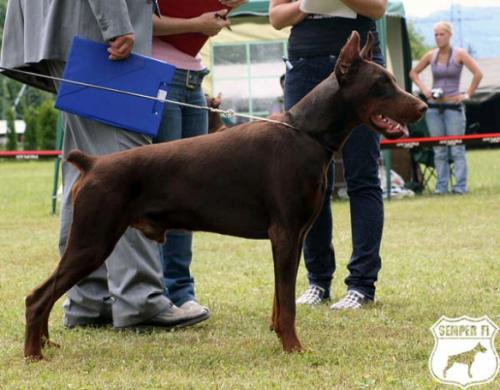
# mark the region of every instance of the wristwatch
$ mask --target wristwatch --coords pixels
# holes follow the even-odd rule
[[[465,93],[464,96],[464,100],[470,99],[470,95],[467,93]]]

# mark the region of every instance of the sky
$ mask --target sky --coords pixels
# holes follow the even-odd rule
[[[500,0],[430,0],[401,0],[404,4],[406,15],[410,17],[424,17],[436,11],[448,9],[452,3],[459,4],[463,6],[486,7],[494,7],[492,6],[500,7]]]

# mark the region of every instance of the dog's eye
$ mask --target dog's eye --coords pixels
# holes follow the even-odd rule
[[[379,83],[383,85],[391,84],[393,83],[397,83],[397,82],[396,78],[392,75],[385,75],[385,74],[381,76],[380,77],[378,80]]]
[[[377,79],[378,84],[382,85],[386,85],[391,83],[391,81],[387,75],[384,75],[380,76],[378,80]]]
[[[392,94],[393,89],[392,86],[392,82],[391,78],[387,75],[384,74],[379,77],[375,82],[370,90],[370,92],[372,96],[381,97],[385,97]]]

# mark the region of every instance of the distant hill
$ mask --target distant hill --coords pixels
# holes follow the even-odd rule
[[[458,46],[468,49],[475,58],[483,58],[500,57],[500,7],[463,7],[455,4],[450,10],[436,12],[425,18],[410,18],[413,22],[415,29],[423,35],[427,44],[434,45],[433,26],[437,21],[444,20],[451,21],[454,26],[454,34],[452,44]]]

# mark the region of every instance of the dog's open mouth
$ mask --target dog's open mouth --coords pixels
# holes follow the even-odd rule
[[[381,114],[376,115],[371,115],[370,119],[373,125],[384,134],[387,138],[392,139],[398,138],[409,135],[408,128],[406,124],[398,122]]]

